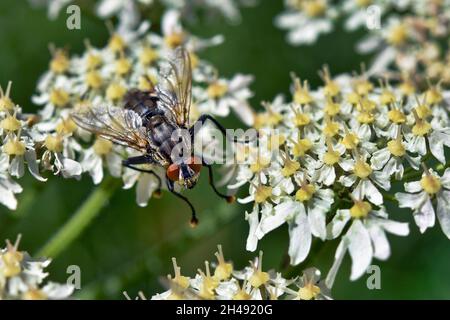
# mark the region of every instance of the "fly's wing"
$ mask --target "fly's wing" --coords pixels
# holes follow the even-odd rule
[[[173,51],[173,57],[169,59],[163,67],[160,76],[160,81],[156,87],[156,91],[159,99],[158,106],[180,126],[189,127],[189,119],[191,100],[192,74],[190,57],[188,52],[184,47],[179,47]]]
[[[115,143],[143,152],[147,151],[148,141],[146,138],[145,129],[142,125],[142,121],[139,115],[132,110],[115,107],[96,107],[94,108],[90,108],[85,111],[81,112],[72,113],[71,116],[75,123],[80,127],[88,131],[98,135]]]

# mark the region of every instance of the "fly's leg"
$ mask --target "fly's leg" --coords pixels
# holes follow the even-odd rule
[[[146,155],[142,155],[144,156],[137,156],[128,158],[122,161],[122,165],[133,170],[140,172],[147,173],[154,176],[156,178],[158,182],[158,186],[154,194],[155,197],[160,197],[161,193],[161,189],[162,183],[161,179],[158,174],[156,174],[153,170],[149,170],[136,167],[136,165],[147,164],[149,164],[154,163],[153,159]]]
[[[194,227],[198,224],[198,220],[196,216],[196,212],[194,207],[190,201],[186,197],[179,193],[174,190],[174,182],[167,178],[166,180],[167,182],[167,186],[169,191],[176,196],[186,202],[189,206],[191,210],[191,217],[190,224],[193,228]]]
[[[234,142],[241,143],[249,143],[254,139],[250,140],[246,139],[244,140],[240,140],[236,137],[231,137],[227,134],[226,130],[216,119],[211,116],[207,114],[203,114],[198,118],[197,122],[199,122],[203,125],[208,120],[212,122],[221,132],[228,139]],[[191,131],[194,130],[195,126],[195,124],[189,129],[190,131],[191,136],[195,133]],[[258,133],[257,136],[258,138]]]
[[[208,164],[204,161],[203,162],[203,166],[207,167],[208,168],[209,176],[209,183],[215,193],[220,197],[224,199],[229,203],[233,203],[235,201],[235,197],[232,195],[229,196],[221,193],[222,192],[218,191],[216,185],[215,187],[214,178],[212,167],[212,165]]]

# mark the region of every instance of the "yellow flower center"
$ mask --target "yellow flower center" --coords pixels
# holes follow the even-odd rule
[[[416,90],[414,84],[410,81],[403,81],[399,86],[399,88],[403,95],[408,96],[414,94]]]
[[[359,94],[355,92],[350,92],[346,97],[347,102],[353,105],[357,105],[360,102],[361,98]]]
[[[254,199],[255,197],[255,203],[262,203],[266,201],[272,194],[272,187],[268,186],[265,186],[261,185],[262,186],[258,186],[255,192]]]
[[[131,62],[127,59],[123,57],[122,57],[115,62],[115,70],[117,74],[121,76],[125,75],[130,71],[131,67]]]
[[[431,125],[426,120],[418,119],[417,119],[415,124],[412,129],[412,133],[417,136],[423,136],[427,134],[431,129]]]
[[[344,137],[341,142],[345,147],[348,150],[352,150],[356,148],[360,141],[357,135],[354,133],[348,132]]]
[[[405,155],[406,151],[405,148],[402,143],[401,139],[394,139],[396,140],[392,140],[387,143],[388,150],[389,150],[391,154],[397,157],[401,157]]]
[[[98,72],[96,71],[89,71],[86,75],[85,80],[87,85],[90,87],[94,89],[98,89],[102,84],[102,78]]]
[[[45,146],[49,151],[59,153],[57,152],[62,152],[63,148],[63,140],[61,136],[57,135],[48,135],[46,136],[44,144]]]
[[[301,139],[293,145],[292,152],[295,157],[301,157],[305,155],[311,148],[312,147],[312,143],[309,139],[305,138],[303,139]]]
[[[113,101],[122,99],[125,94],[127,89],[123,86],[121,84],[115,83],[111,83],[108,87],[106,91],[106,95],[109,100]]]
[[[372,172],[372,167],[371,169],[370,165],[363,161],[358,159],[355,163],[354,168],[354,174],[358,177],[362,179],[366,179]]]
[[[157,51],[149,47],[144,47],[139,55],[139,60],[142,65],[146,66],[151,64],[158,59],[159,56]]]
[[[323,162],[327,165],[331,166],[339,162],[340,158],[340,153],[331,149],[324,154],[323,158]]]
[[[61,135],[67,135],[71,134],[77,129],[77,125],[76,124],[73,120],[69,119],[62,119],[62,121],[57,124],[56,128],[56,132]]]
[[[14,116],[12,116],[8,115],[7,117],[3,119],[0,123],[0,127],[5,130],[8,131],[16,131],[20,129],[21,127],[21,122]]]
[[[101,65],[102,61],[101,57],[100,56],[95,54],[89,53],[86,59],[86,63],[88,70],[92,70],[97,68],[97,67]]]
[[[355,0],[355,3],[360,7],[365,7],[369,6],[372,2],[372,0]]]
[[[369,111],[363,111],[358,114],[357,117],[358,122],[362,123],[363,124],[372,124],[375,119],[373,114]]]
[[[304,202],[309,201],[313,196],[316,190],[315,186],[312,184],[304,184],[306,185],[302,185],[300,189],[296,192],[295,196],[297,201]]]
[[[138,88],[143,91],[150,91],[155,87],[153,86],[157,83],[157,79],[154,75],[150,75],[146,77],[142,76],[139,79],[139,81]]]
[[[306,125],[310,123],[310,119],[309,115],[308,115],[304,113],[297,113],[295,117],[295,124],[297,127],[301,127]]]
[[[101,138],[97,138],[93,146],[94,152],[98,155],[105,155],[111,152],[113,145],[111,141]]]
[[[255,270],[249,280],[250,285],[254,287],[254,288],[258,288],[268,282],[270,278],[268,273],[266,272],[264,272],[258,269],[259,270]]]
[[[326,83],[326,84],[323,89],[324,95],[326,96],[333,97],[339,94],[340,90],[340,89],[339,85],[336,82],[329,80]]]
[[[300,167],[300,163],[296,161],[293,161],[288,158],[287,158],[284,163],[284,166],[281,172],[285,178],[291,176],[297,172]]]
[[[395,46],[402,45],[406,40],[408,35],[406,27],[402,24],[392,26],[387,37],[387,42]]]
[[[251,298],[251,296],[243,289],[239,289],[239,291],[231,298],[234,300],[250,300]]]
[[[365,111],[369,112],[374,110],[376,108],[377,104],[373,101],[367,98],[364,98],[359,101],[360,102],[357,106],[358,111]]]
[[[69,95],[65,90],[61,89],[53,89],[50,94],[50,102],[56,106],[57,107],[63,107],[67,105],[69,101]]]
[[[165,37],[165,44],[171,48],[175,48],[179,46],[183,43],[184,39],[184,34],[182,33],[177,33],[175,32]]]
[[[425,104],[421,104],[415,108],[415,110],[419,118],[424,119],[431,115],[431,109]]]
[[[372,208],[371,204],[365,201],[362,201],[359,200],[355,201],[353,206],[350,209],[350,214],[352,218],[359,219],[364,218],[369,214],[372,209]]]
[[[301,87],[299,87],[295,90],[294,95],[293,99],[294,101],[294,102],[302,105],[311,103],[313,100],[313,99],[308,90]]]
[[[439,178],[435,176],[429,174],[424,176],[423,176],[420,181],[421,186],[425,192],[426,192],[431,195],[435,194],[439,192],[441,188],[441,183]]]
[[[222,97],[226,94],[228,90],[228,85],[225,83],[215,82],[211,84],[210,84],[207,89],[207,93],[210,99],[217,99]]]
[[[108,45],[110,49],[114,52],[122,52],[125,48],[125,43],[123,39],[120,35],[116,34],[113,34],[110,39]]]
[[[221,245],[218,246],[219,251],[214,254],[216,255],[218,262],[218,264],[215,269],[214,273],[214,277],[220,281],[229,279],[231,275],[233,270],[233,266],[232,263],[227,263],[224,258]]]
[[[67,56],[62,50],[58,50],[54,55],[50,63],[50,69],[55,73],[64,73],[69,67],[70,62]]]
[[[256,161],[250,165],[250,168],[253,173],[256,173],[260,172],[266,168],[270,165],[270,160],[263,157],[258,157],[257,161]]]
[[[191,68],[194,69],[198,66],[199,62],[199,58],[198,57],[195,53],[189,52],[189,55],[191,63]]]
[[[0,111],[9,111],[13,109],[14,108],[14,104],[10,98],[6,96],[1,96],[0,99]]]
[[[0,256],[3,261],[3,265],[0,271],[3,275],[5,277],[13,277],[17,275],[21,272],[21,263],[23,259],[23,255],[22,253],[15,250],[8,250],[7,252]]]
[[[430,105],[434,104],[439,103],[443,100],[443,97],[441,91],[437,88],[433,87],[433,88],[428,89],[425,94],[425,99],[426,103],[430,104]]]
[[[373,89],[373,85],[370,81],[366,80],[361,80],[357,82],[355,87],[356,93],[362,96],[364,96],[371,92]]]
[[[300,288],[298,292],[298,297],[302,300],[310,300],[315,299],[315,298],[321,291],[319,287],[311,283],[309,283],[302,287]]]
[[[308,0],[310,1],[303,2],[302,6],[304,11],[308,16],[312,17],[316,17],[321,15],[325,12],[326,8],[326,3],[325,5],[324,1],[318,0]]]
[[[383,105],[387,105],[392,103],[395,102],[395,96],[393,92],[389,90],[383,90],[383,91],[380,96],[380,103]]]
[[[324,126],[323,131],[324,135],[328,137],[332,137],[336,135],[339,131],[340,127],[340,123],[336,122],[329,120],[330,121],[326,121],[326,125]]]
[[[406,120],[406,116],[404,113],[397,109],[393,109],[388,112],[388,117],[390,121],[396,124],[400,124],[405,122]]]
[[[20,156],[24,154],[26,149],[26,147],[24,143],[15,138],[13,139],[9,139],[3,146],[3,151],[7,154],[11,156]]]
[[[48,298],[46,294],[42,291],[38,289],[29,289],[28,291],[23,294],[23,300],[45,300]]]
[[[334,103],[330,101],[331,102],[326,103],[325,106],[324,111],[327,115],[332,116],[333,116],[337,115],[340,111],[340,106],[338,103]]]

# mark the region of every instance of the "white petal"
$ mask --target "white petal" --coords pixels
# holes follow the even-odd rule
[[[338,237],[347,223],[350,219],[350,213],[348,209],[345,209],[341,210],[337,210],[337,211],[331,222],[327,225],[327,239],[334,239]]]
[[[430,150],[434,157],[439,161],[444,164],[445,164],[445,157],[444,152],[443,141],[436,132],[434,132],[430,134],[429,139],[429,144]]]
[[[371,237],[374,248],[374,257],[381,260],[386,260],[390,255],[390,246],[385,233],[383,229],[376,225],[374,225],[369,228],[370,237]]]
[[[158,187],[159,183],[157,179],[153,175],[149,174],[142,174],[139,179],[137,183],[136,190],[136,201],[139,206],[144,207],[146,206],[149,200],[153,193]]]
[[[28,167],[29,171],[33,176],[35,178],[40,181],[44,182],[48,180],[40,175],[39,168],[39,166],[36,159],[36,155],[35,150],[31,149],[32,150],[27,150],[24,155],[27,162]]]
[[[370,236],[367,230],[363,224],[360,220],[355,220],[352,224],[349,230],[345,236],[349,239],[348,247],[350,255],[352,259],[352,264],[350,280],[355,280],[362,276],[370,265],[372,259],[373,253]]]
[[[414,219],[416,223],[416,224],[419,228],[421,233],[424,233],[427,228],[432,227],[434,226],[435,222],[435,213],[431,201],[428,197],[424,203],[419,209],[419,211],[414,212]]]
[[[255,234],[258,226],[259,224],[259,217],[258,206],[255,205],[255,206],[253,210],[249,215],[246,211],[245,218],[249,224],[249,233],[247,239],[246,246],[246,250],[251,251],[255,251],[257,247],[258,239]]]
[[[309,252],[311,246],[311,242],[312,238],[308,219],[303,206],[302,205],[300,210],[296,215],[294,221],[289,221],[289,239],[290,237],[288,253],[291,259],[291,264],[296,265],[302,262],[307,256]]]
[[[437,200],[437,215],[443,232],[450,240],[450,191],[443,191],[438,195]]]
[[[291,217],[302,209],[304,211],[303,205],[293,201],[287,201],[289,202],[284,202],[280,204],[275,207],[275,213],[271,215],[262,217],[260,223],[256,232],[257,237],[260,239],[266,234],[280,226],[285,223],[288,217]]]
[[[15,197],[13,192],[9,190],[5,189],[0,185],[0,203],[1,203],[11,210],[15,210],[17,207],[17,201]]]
[[[80,176],[82,172],[82,169],[81,164],[73,160],[66,158],[62,158],[62,160],[60,156],[60,160],[62,165],[61,172],[64,178],[75,177]]]
[[[335,255],[335,259],[332,266],[329,271],[325,280],[325,283],[328,288],[332,288],[338,271],[342,263],[342,261],[348,248],[345,237],[343,238],[339,244],[336,251]]]

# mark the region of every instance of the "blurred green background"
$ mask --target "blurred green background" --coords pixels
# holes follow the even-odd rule
[[[139,208],[135,203],[135,190],[117,190],[99,215],[76,240],[59,255],[50,266],[51,280],[63,282],[67,278],[66,269],[69,265],[79,265],[82,273],[82,290],[76,294],[81,298],[98,299],[123,299],[123,289],[134,297],[140,289],[148,296],[163,290],[157,278],[172,272],[171,257],[176,256],[184,274],[193,275],[197,268],[203,268],[205,259],[212,261],[217,244],[223,245],[226,258],[233,260],[237,268],[242,268],[256,253],[247,253],[244,248],[249,225],[244,219],[245,207],[235,204],[229,205],[219,200],[210,189],[204,176],[197,188],[186,192],[198,210],[201,221],[199,228],[192,230],[187,226],[188,207],[167,193],[159,200],[151,200],[147,208]],[[226,36],[226,44],[206,50],[201,56],[217,66],[223,75],[230,76],[238,72],[254,74],[257,79],[251,88],[257,93],[251,103],[258,108],[260,100],[271,100],[278,92],[288,94],[290,81],[289,72],[294,71],[303,79],[309,79],[313,86],[321,84],[317,72],[323,64],[328,64],[333,74],[359,69],[360,63],[369,61],[369,57],[355,55],[353,47],[360,34],[347,34],[338,29],[331,35],[323,36],[314,46],[293,48],[284,41],[284,33],[273,26],[273,17],[282,11],[282,1],[262,0],[260,5],[254,8],[243,9],[243,23],[234,27],[221,21],[201,22],[190,27],[193,33],[206,37],[220,33]],[[50,57],[48,46],[51,42],[60,47],[67,46],[72,54],[83,52],[83,39],[89,38],[94,45],[103,46],[109,36],[103,21],[82,13],[82,30],[66,30],[64,10],[57,21],[48,21],[45,10],[33,10],[26,1],[0,1],[0,83],[4,88],[9,80],[13,81],[12,98],[27,111],[37,110],[30,102],[38,78],[47,68]],[[421,236],[415,225],[411,225],[412,235],[406,238],[391,237],[392,257],[386,262],[375,261],[381,268],[381,290],[367,290],[365,277],[355,282],[349,282],[350,260],[347,256],[332,293],[336,299],[450,299],[450,244],[437,226]],[[19,197],[19,206],[15,213],[0,206],[0,239],[14,239],[19,232],[23,234],[21,248],[35,254],[47,241],[71,216],[95,188],[88,176],[79,181],[54,178],[46,183],[40,183],[27,177],[20,182],[25,190]],[[288,244],[287,227],[281,227],[264,238],[259,247],[264,251],[264,269],[278,268],[284,257]],[[315,241],[312,251],[318,252],[297,269],[318,266],[325,275],[331,265],[337,241],[323,245]],[[400,221],[412,221],[408,212],[392,210],[391,215]],[[237,127],[240,123],[230,120],[226,125]]]

